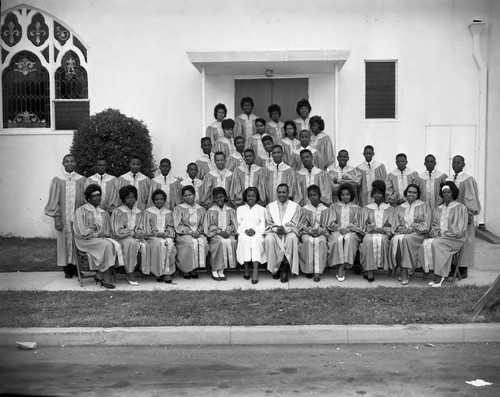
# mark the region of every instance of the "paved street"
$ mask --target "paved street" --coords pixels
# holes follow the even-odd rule
[[[40,348],[35,351],[23,351],[10,347],[0,348],[0,392],[34,395],[77,396],[210,396],[214,395],[275,396],[303,395],[372,396],[500,396],[500,344],[478,344],[454,344],[427,346],[422,344],[400,345],[362,345],[271,347],[256,346],[248,347],[203,347],[199,346],[181,347],[74,347]],[[478,387],[464,383],[478,378],[494,384],[490,386]]]

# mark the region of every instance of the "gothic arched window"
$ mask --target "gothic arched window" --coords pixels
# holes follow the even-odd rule
[[[76,53],[72,51],[68,51],[63,57],[60,66],[55,73],[55,88],[56,92],[55,95],[56,99],[88,99],[88,90],[87,71],[80,65],[80,60]]]
[[[4,70],[2,75],[3,109],[3,124],[4,128],[43,128],[50,127],[50,81],[48,71],[42,66],[39,58],[34,54],[28,51],[22,51],[13,57],[8,67]]]

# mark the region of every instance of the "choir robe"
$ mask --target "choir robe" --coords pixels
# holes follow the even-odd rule
[[[264,248],[266,220],[265,216],[266,212],[265,208],[258,204],[256,204],[252,207],[245,203],[245,204],[237,208],[238,242],[236,254],[238,263],[242,264],[246,262],[252,262],[267,263],[267,258]],[[249,236],[244,232],[249,229],[253,229],[256,233],[252,236]]]
[[[282,146],[283,150],[283,160],[287,165],[291,165],[292,155],[293,152],[301,147],[301,142],[297,139],[293,139],[293,141],[287,137],[282,139],[280,145]]]
[[[142,212],[139,208],[135,207],[131,210],[123,204],[113,211],[111,218],[112,230],[112,237],[119,242],[122,248],[126,273],[133,273],[137,265],[139,252],[141,255],[141,270],[144,270],[147,263],[149,263],[148,252],[146,243],[144,239],[133,237],[138,233],[142,233],[141,227],[142,217]]]
[[[252,113],[248,116],[243,113],[235,117],[235,125],[234,136],[243,136],[247,141],[248,138],[256,133],[255,121],[258,117]]]
[[[418,262],[418,251],[424,240],[430,228],[432,217],[432,212],[428,205],[423,201],[417,199],[410,205],[407,201],[396,208],[396,222],[397,226],[390,245],[391,257],[391,268],[395,268],[399,265],[404,268],[411,269],[415,269],[420,266]],[[413,232],[409,234],[404,234],[401,229],[404,227],[413,229]]]
[[[101,201],[99,207],[103,209],[110,214],[116,208],[120,205],[120,200],[118,192],[118,179],[115,177],[106,173],[102,175],[97,173],[87,178],[85,184],[85,188],[91,184],[96,184],[101,187]]]
[[[196,164],[198,168],[198,173],[197,177],[201,180],[203,180],[205,175],[216,168],[214,160],[214,155],[213,153],[207,154],[202,153],[202,155],[196,160]]]
[[[221,122],[216,120],[206,128],[206,137],[210,137],[212,144],[216,142],[219,138],[223,137],[224,135]]]
[[[406,167],[403,171],[396,169],[387,175],[386,180],[386,199],[392,206],[396,207],[398,205],[395,200],[402,199],[406,201],[404,194],[405,190],[409,184],[417,183],[418,173]]]
[[[196,204],[200,204],[201,200],[201,190],[202,182],[200,179],[196,178],[193,180],[187,178],[180,181],[180,192],[179,190],[180,202],[182,203],[184,199],[183,200],[182,193],[182,188],[189,185],[194,187],[195,189],[195,202]]]
[[[231,190],[233,176],[232,172],[225,168],[222,170],[216,169],[210,172],[206,175],[204,179],[200,190],[201,200],[200,204],[206,208],[209,208],[213,203],[213,198],[212,193],[214,188],[219,187],[223,187],[226,191],[228,198],[232,197]]]
[[[273,138],[273,142],[276,144],[280,144],[282,139],[284,135],[284,124],[282,121],[278,121],[277,123],[271,120],[267,122],[266,127],[266,132]]]
[[[256,164],[263,168],[267,168],[270,165],[274,164],[274,160],[271,152],[265,152],[265,155],[256,158],[255,160],[255,164]]]
[[[204,230],[208,240],[211,267],[212,271],[218,271],[223,269],[236,267],[236,241],[235,237],[237,230],[236,210],[225,205],[221,208],[214,204],[206,213],[204,219]],[[226,230],[229,234],[229,238],[224,238],[216,233]]]
[[[268,154],[264,148],[262,141],[262,138],[269,135],[265,133],[261,135],[259,134],[255,134],[249,137],[246,141],[245,149],[252,149],[254,152],[256,158],[262,157],[266,157],[269,155]]]
[[[266,169],[254,164],[250,166],[244,164],[235,169],[232,179],[232,185],[230,189],[231,194],[230,198],[236,207],[244,204],[243,199],[243,192],[249,187],[256,187],[260,196],[260,200],[264,203],[265,195]]]
[[[303,206],[310,203],[307,193],[307,188],[313,184],[319,186],[321,191],[321,202],[328,206],[332,203],[330,178],[326,172],[316,167],[313,167],[310,172],[305,168],[303,168],[296,173],[296,185],[294,191],[294,201]]]
[[[289,188],[290,197],[294,197],[295,181],[296,180],[295,171],[289,166],[283,162],[279,164],[279,165],[275,163],[267,167],[266,172],[265,196],[267,205],[268,204],[276,200],[277,200],[277,187],[279,184],[286,183]]]
[[[465,205],[468,211],[468,223],[465,243],[458,259],[458,267],[472,267],[474,264],[474,259],[475,251],[474,247],[475,237],[475,225],[474,216],[479,214],[481,210],[477,184],[475,178],[462,172],[457,175],[448,178],[447,181],[453,181],[459,189],[457,201]]]
[[[371,197],[372,185],[373,181],[378,180],[385,181],[386,177],[386,169],[384,164],[373,161],[369,163],[365,161],[357,166],[357,168],[361,174],[361,180],[359,192],[359,204],[362,208],[368,204],[373,202],[373,198]]]
[[[64,266],[77,263],[77,258],[74,246],[73,230],[70,224],[73,222],[75,210],[85,203],[84,195],[85,183],[85,177],[74,172],[70,174],[63,171],[62,177],[53,177],[49,191],[49,199],[43,211],[46,215],[55,219],[60,219],[63,226],[63,231],[55,231],[57,244],[57,266]]]
[[[433,219],[430,234],[431,238],[425,239],[419,250],[418,255],[419,263],[423,268],[426,273],[433,269],[436,275],[443,277],[447,277],[450,271],[453,255],[459,252],[465,244],[466,237],[468,218],[467,208],[462,204],[454,200],[447,206],[443,203],[433,211]]]
[[[178,269],[184,273],[188,273],[197,268],[206,268],[206,257],[208,253],[206,236],[202,234],[197,238],[193,238],[189,233],[193,232],[196,230],[203,234],[203,223],[206,210],[198,204],[192,206],[188,204],[184,203],[174,207],[174,226],[176,234],[175,242],[177,251],[176,260],[176,265]]]
[[[165,192],[166,196],[164,207],[172,211],[174,207],[182,201],[181,196],[181,190],[182,188],[178,179],[170,175],[164,176],[160,174],[151,180],[151,184],[148,202],[148,207],[154,206],[152,198],[152,194],[155,190],[160,189]]]
[[[310,126],[309,121],[310,123],[310,117],[307,117],[304,121],[303,119],[299,117],[299,118],[292,120],[295,122],[297,129],[297,135],[299,135],[301,130],[310,130]]]
[[[232,173],[238,167],[245,164],[242,154],[238,152],[235,152],[231,154],[227,160],[226,164],[226,168],[230,170]]]
[[[316,135],[312,134],[311,137],[311,142],[310,146],[319,151],[322,155],[324,162],[324,169],[333,164],[335,159],[335,155],[333,146],[331,138],[325,132],[321,132]]]
[[[386,203],[381,203],[379,207],[374,203],[370,203],[362,209],[362,221],[361,225],[364,235],[363,241],[360,245],[360,261],[363,268],[366,271],[374,270],[378,268],[382,268],[387,271],[390,266],[390,239],[393,234],[396,224],[395,212],[393,207]],[[385,229],[385,234],[379,233],[371,233],[369,232],[372,227],[381,228]]]
[[[338,190],[341,184],[348,184],[352,186],[356,195],[354,202],[357,203],[358,194],[358,190],[361,182],[361,173],[358,169],[351,166],[347,165],[343,168],[336,166],[332,165],[328,167],[326,171],[330,179],[332,200],[334,202],[338,202]]]
[[[154,206],[148,208],[143,212],[141,229],[145,234],[148,254],[147,256],[149,262],[142,264],[143,274],[152,274],[157,277],[174,274],[176,269],[175,267],[176,249],[174,242],[175,235],[173,213],[170,209],[163,207],[160,209]],[[158,236],[159,233],[164,233],[165,237]]]
[[[329,223],[329,209],[321,203],[316,207],[309,203],[302,208],[301,218],[299,224],[299,231],[301,234],[301,241],[298,248],[299,255],[300,271],[307,274],[323,274],[327,260],[328,249],[327,242],[328,232],[326,228]],[[310,234],[313,229],[317,229],[319,233],[319,237],[312,237]]]
[[[225,155],[227,160],[229,158],[232,153],[236,152],[235,146],[234,145],[233,140],[230,139],[223,136],[216,141],[213,147],[213,149],[214,153],[219,152],[223,152]]]
[[[361,207],[352,202],[345,204],[341,201],[330,205],[330,222],[329,227],[335,230],[330,235],[328,242],[329,251],[328,258],[328,265],[330,267],[346,263],[353,265],[360,242],[360,237],[364,234],[361,228],[362,218],[362,212]],[[342,236],[339,229],[345,229],[349,232]]]
[[[448,176],[446,174],[434,169],[430,175],[428,171],[425,171],[418,175],[416,183],[420,188],[421,192],[421,200],[427,203],[432,210],[437,207],[442,203],[443,199],[439,196],[440,188],[441,183],[445,182]]]
[[[119,177],[119,189],[127,185],[131,185],[136,187],[138,192],[137,199],[135,206],[142,211],[147,207],[149,197],[151,182],[150,178],[139,172],[135,175],[130,172],[124,174]]]
[[[81,251],[86,253],[89,261],[89,269],[97,271],[104,272],[115,265],[117,259],[119,264],[123,265],[123,255],[120,244],[115,240],[111,239],[111,221],[108,213],[100,207],[95,207],[88,203],[76,209],[73,226],[76,247]],[[108,237],[98,237],[98,233],[102,233]]]
[[[324,171],[324,160],[322,154],[318,151],[310,146],[304,148],[302,146],[292,152],[291,157],[290,163],[291,167],[298,171],[303,167],[300,156],[300,151],[307,149],[311,151],[313,156],[313,162],[314,166]]]
[[[289,262],[292,274],[299,275],[299,269],[298,247],[299,237],[299,225],[301,214],[301,207],[295,202],[289,200],[283,205],[287,205],[284,212],[279,209],[283,204],[275,201],[269,204],[266,208],[266,225],[265,250],[267,257],[267,270],[274,275],[279,269],[282,262],[285,257]],[[276,233],[278,226],[284,226],[286,234],[281,237]]]

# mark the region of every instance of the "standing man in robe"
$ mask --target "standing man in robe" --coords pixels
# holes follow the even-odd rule
[[[246,149],[244,152],[245,165],[241,165],[234,170],[233,174],[230,199],[237,207],[244,204],[243,197],[243,193],[247,188],[252,187],[257,189],[263,201],[265,198],[265,189],[266,169],[261,167],[255,163],[255,152],[251,149]]]
[[[267,171],[265,186],[265,205],[277,200],[277,187],[281,184],[287,184],[291,198],[294,196],[294,191],[296,176],[293,168],[283,162],[283,148],[279,145],[275,145],[272,150],[272,155],[274,163],[268,166],[266,170]]]
[[[293,201],[289,200],[290,193],[287,184],[280,184],[277,188],[277,195],[278,199],[269,204],[266,208],[266,226],[265,249],[267,256],[267,268],[273,275],[275,279],[280,278],[282,283],[288,282],[288,273],[290,269],[293,275],[299,275],[299,258],[298,253],[299,231],[299,223],[301,215],[301,207]]]
[[[391,206],[396,207],[406,202],[404,192],[409,184],[412,184],[416,182],[418,176],[417,172],[407,168],[407,156],[403,152],[396,155],[396,161],[397,168],[387,175],[386,180],[386,187],[387,201]]]
[[[474,262],[474,258],[475,224],[474,217],[480,213],[481,209],[477,184],[476,180],[471,176],[463,172],[465,165],[465,161],[464,157],[460,155],[453,156],[452,165],[454,174],[446,180],[453,181],[459,190],[457,201],[463,204],[467,207],[468,217],[468,222],[465,242],[458,261],[459,270],[461,278],[467,278],[469,266],[473,266]]]
[[[203,180],[204,176],[211,171],[215,169],[214,155],[212,149],[212,143],[211,139],[207,137],[201,138],[201,143],[202,155],[196,160],[196,164],[198,168],[198,179]]]
[[[226,166],[229,170],[233,172],[239,166],[245,164],[243,154],[245,147],[245,138],[241,136],[235,136],[234,141],[235,152],[232,153],[227,160]]]
[[[319,186],[321,192],[325,192],[321,196],[321,202],[328,207],[332,202],[331,191],[332,191],[329,177],[326,172],[314,166],[313,161],[313,157],[311,151],[307,149],[301,150],[301,159],[303,166],[296,174],[296,186],[294,199],[299,205],[304,206],[310,203],[308,195],[308,190],[309,186],[314,185]]]
[[[84,192],[85,188],[85,178],[75,172],[76,164],[76,159],[72,154],[68,154],[63,157],[64,172],[62,176],[53,178],[49,190],[49,198],[44,210],[44,213],[54,219],[54,226],[56,231],[57,249],[57,265],[63,267],[65,278],[71,278],[78,275],[76,266],[77,260],[76,251],[74,246],[73,231],[71,225],[74,219],[74,213],[81,205],[85,204]]]
[[[421,192],[421,200],[427,203],[432,210],[437,207],[442,203],[442,199],[440,196],[440,186],[449,177],[444,173],[435,169],[436,163],[436,159],[434,155],[428,154],[425,158],[424,164],[427,170],[423,172],[417,177],[417,184],[420,188]]]
[[[154,205],[152,193],[158,189],[160,189],[167,195],[164,203],[164,207],[172,211],[175,206],[181,202],[180,192],[182,188],[181,188],[179,180],[170,174],[171,168],[171,160],[165,158],[160,161],[160,174],[151,180],[151,184],[147,207],[155,206]]]
[[[136,156],[132,156],[129,162],[130,171],[120,176],[118,180],[119,189],[127,185],[131,185],[137,188],[137,200],[135,205],[138,209],[142,211],[147,208],[147,205],[149,197],[151,182],[150,178],[140,172],[142,164],[141,159]]]
[[[118,193],[118,179],[114,176],[107,174],[107,161],[100,157],[96,162],[96,173],[85,180],[85,188],[91,184],[95,184],[101,187],[102,196],[99,207],[111,215],[111,212],[121,204]]]
[[[373,201],[372,196],[371,198],[372,184],[375,180],[380,180],[385,181],[387,175],[385,165],[373,160],[375,154],[373,146],[367,145],[364,149],[363,154],[365,161],[357,166],[357,168],[361,173],[361,181],[359,195],[359,204],[362,208]]]
[[[292,152],[290,164],[297,172],[302,168],[302,164],[300,154],[302,150],[307,149],[312,152],[313,158],[313,162],[316,167],[324,171],[325,162],[322,154],[317,150],[311,147],[311,132],[308,130],[302,130],[299,135],[299,139],[301,146],[297,149]]]
[[[214,155],[216,168],[208,173],[203,180],[203,182],[200,190],[201,200],[200,204],[207,209],[211,207],[214,204],[213,199],[213,190],[217,187],[223,187],[228,193],[231,190],[233,173],[225,167],[226,162],[226,158],[223,152],[216,152]],[[231,192],[228,197],[232,197]],[[232,207],[232,203],[228,204]]]
[[[356,193],[356,196],[353,202],[356,204],[358,203],[357,194],[362,178],[361,173],[358,169],[347,164],[349,159],[349,154],[347,150],[343,149],[339,151],[337,156],[338,166],[330,165],[326,170],[330,179],[332,190],[332,194],[331,192],[333,202],[338,202],[338,190],[341,184],[347,184],[351,185]]]

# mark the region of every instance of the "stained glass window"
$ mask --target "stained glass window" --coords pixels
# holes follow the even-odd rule
[[[63,57],[61,63],[61,67],[58,68],[55,74],[55,97],[58,99],[88,99],[88,83],[86,70],[81,66],[79,57],[72,51],[68,51]]]
[[[8,67],[3,71],[2,78],[3,106],[3,128],[43,128],[50,127],[50,95],[49,72],[42,66],[38,57],[32,53],[27,51],[22,51],[13,57]]]

